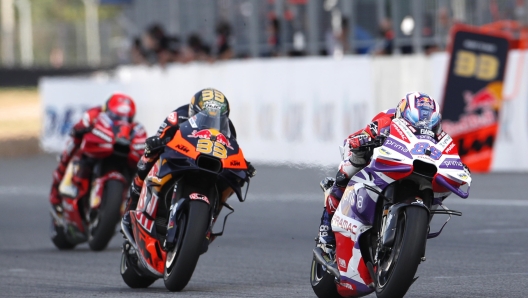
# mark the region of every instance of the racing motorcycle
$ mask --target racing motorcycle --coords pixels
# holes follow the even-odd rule
[[[135,172],[137,163],[143,153],[146,133],[141,126],[135,126],[127,121],[113,120],[105,113],[101,113],[95,121],[93,129],[84,135],[80,147],[69,162],[64,177],[59,186],[59,193],[62,197],[63,211],[62,216],[58,216],[55,212],[51,212],[51,240],[58,249],[72,249],[78,244],[88,241],[89,247],[96,252],[105,249],[115,232],[117,224],[122,216],[125,199],[125,192]],[[78,174],[89,167],[92,172],[89,185],[84,185],[74,180]]]
[[[166,288],[171,291],[181,291],[187,284],[192,276],[200,255],[206,252],[210,243],[218,236],[223,234],[227,218],[234,210],[225,200],[234,193],[240,202],[245,201],[249,184],[248,167],[241,149],[230,132],[228,118],[224,116],[213,116],[203,111],[181,124],[174,137],[166,142],[163,152],[147,176],[141,192],[136,210],[130,211],[131,228],[121,225],[125,239],[123,246],[120,269],[123,280],[130,288],[146,288],[159,278],[163,278]],[[223,206],[231,211],[224,216],[221,232],[213,232],[213,228]]]
[[[470,172],[461,161],[456,147],[451,137],[443,132],[437,139],[432,131],[423,129],[418,130],[409,125],[402,119],[394,119],[389,129],[380,137],[364,146],[372,154],[370,163],[350,180],[331,222],[336,240],[335,253],[322,244],[315,245],[311,267],[311,286],[318,297],[360,297],[375,292],[379,298],[392,298],[403,297],[411,285],[418,277],[414,276],[420,263],[425,261],[426,240],[439,235],[452,215],[461,216],[461,212],[449,209],[442,203],[451,192],[464,199],[468,197],[471,180]],[[448,216],[442,227],[436,232],[431,232],[429,224],[436,213]],[[332,183],[321,183],[324,190],[328,189]]]

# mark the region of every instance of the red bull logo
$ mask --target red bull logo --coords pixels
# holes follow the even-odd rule
[[[232,150],[233,150],[233,148],[230,143],[229,139],[223,134],[219,132],[212,130],[205,129],[198,131],[194,130],[188,137],[193,138],[208,139],[216,142],[223,145],[228,148]]]
[[[216,142],[217,142],[232,150],[233,150],[233,148],[230,143],[226,136],[221,133],[220,132],[217,136],[216,134]]]
[[[203,130],[198,131],[194,130],[189,136],[188,134],[188,137],[193,138],[207,139],[211,139],[212,134],[210,130],[205,129]]]
[[[464,92],[464,99],[466,103],[465,111],[469,113],[473,112],[480,108],[492,108],[496,101],[497,100],[495,96],[491,91],[486,88],[481,90],[475,94],[469,91]]]
[[[420,96],[422,97],[416,97],[416,99],[415,103],[416,107],[426,107],[431,109],[434,110],[435,108],[433,100],[428,97],[424,96]]]

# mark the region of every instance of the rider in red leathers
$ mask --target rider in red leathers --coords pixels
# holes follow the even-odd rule
[[[331,220],[338,206],[344,191],[348,183],[352,177],[367,165],[371,156],[371,152],[365,150],[361,146],[380,136],[388,134],[393,119],[398,118],[402,118],[406,120],[413,129],[425,129],[430,131],[437,138],[442,134],[441,123],[441,117],[439,111],[439,107],[435,100],[424,93],[416,92],[412,92],[407,94],[399,103],[395,109],[391,109],[378,113],[366,127],[348,136],[344,143],[344,149],[343,160],[340,164],[335,179],[327,178],[320,183],[325,191],[325,208],[322,215],[320,224],[318,241],[328,249],[333,250],[335,247],[335,238],[331,226]]]
[[[64,176],[68,164],[79,148],[82,142],[84,135],[92,129],[95,120],[100,113],[106,113],[112,120],[125,120],[132,123],[136,111],[135,104],[132,98],[127,95],[120,93],[114,93],[109,98],[104,105],[91,108],[85,111],[81,119],[73,127],[70,133],[71,137],[64,152],[60,155],[59,165],[53,173],[53,180],[49,200],[52,206],[52,211],[59,215],[62,214],[62,199],[59,193],[59,186]],[[89,159],[81,158],[79,169],[72,178],[73,183],[77,186],[81,195],[88,190],[89,186],[90,177],[92,170]],[[139,123],[135,123],[134,130],[145,134],[143,126]]]

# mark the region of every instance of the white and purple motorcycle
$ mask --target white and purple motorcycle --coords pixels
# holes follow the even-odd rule
[[[403,297],[411,285],[416,280],[415,275],[419,264],[425,260],[426,241],[439,235],[445,225],[452,215],[461,216],[461,212],[448,209],[442,202],[451,192],[463,198],[468,198],[471,180],[470,173],[461,161],[456,146],[450,136],[444,133],[437,138],[433,132],[425,129],[417,130],[401,119],[394,119],[384,136],[364,146],[371,148],[372,155],[371,162],[350,180],[331,222],[336,240],[335,255],[328,255],[319,245],[314,249],[311,270],[311,283],[314,291],[318,297],[360,297],[375,292],[379,298],[392,298]],[[434,214],[443,214],[449,216],[438,232],[430,232],[430,224]]]

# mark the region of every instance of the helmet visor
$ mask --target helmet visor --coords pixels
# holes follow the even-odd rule
[[[225,115],[221,115],[218,113],[210,113],[206,110],[203,110],[192,117],[193,120],[198,129],[215,129],[229,138],[231,137],[229,126],[229,118]]]

